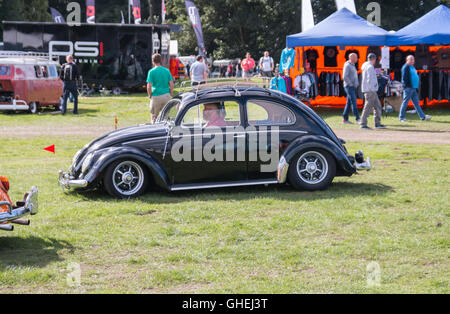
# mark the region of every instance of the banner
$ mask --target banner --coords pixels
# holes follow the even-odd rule
[[[55,9],[51,7],[50,9],[53,19],[55,23],[66,23],[65,19],[64,18],[61,14],[60,12]]]
[[[95,0],[86,0],[86,12],[87,20],[86,20],[88,24],[95,24]]]
[[[133,14],[134,18],[135,24],[141,24],[141,4],[140,0],[130,0],[130,2],[132,5]]]
[[[354,0],[336,0],[336,2],[337,10],[341,10],[342,8],[346,8],[355,14],[357,14]]]
[[[302,23],[302,32],[303,32],[314,27],[314,20],[312,7],[311,2],[311,0],[302,0],[302,19],[301,17]]]
[[[162,20],[162,24],[166,23],[165,22],[166,11],[165,2],[166,1],[162,0],[162,6],[161,4],[162,13],[161,11]]]
[[[186,7],[189,18],[193,26],[197,39],[199,50],[199,54],[206,57],[206,51],[204,43],[202,28],[199,12],[197,8],[192,1],[186,0],[185,1]]]

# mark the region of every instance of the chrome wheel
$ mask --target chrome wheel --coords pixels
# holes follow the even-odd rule
[[[120,194],[126,196],[130,196],[136,194],[142,187],[145,181],[144,172],[141,166],[135,162],[129,161],[124,161],[115,167],[112,175],[112,179],[114,187]]]
[[[298,160],[297,165],[297,172],[300,179],[304,182],[308,184],[318,184],[323,181],[326,177],[328,173],[328,163],[326,159],[323,155],[319,153],[314,151],[304,153]]]

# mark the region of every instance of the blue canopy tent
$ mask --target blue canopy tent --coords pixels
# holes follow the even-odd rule
[[[444,5],[440,5],[417,20],[393,34],[388,34],[387,43],[390,46],[402,46],[424,44],[439,44],[446,45],[450,44],[450,8]]]
[[[385,45],[388,32],[381,28],[374,25],[347,9],[348,8],[344,8],[330,15],[330,16],[312,28],[304,32],[287,36],[287,47],[291,48],[309,46],[381,46]]]

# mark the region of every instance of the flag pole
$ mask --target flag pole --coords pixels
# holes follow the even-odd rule
[[[128,0],[128,10],[129,24],[131,24],[131,9],[130,0]]]

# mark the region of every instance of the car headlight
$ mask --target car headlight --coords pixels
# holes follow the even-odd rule
[[[84,160],[82,166],[82,173],[84,173],[88,170],[90,166],[92,161],[93,155],[92,153],[91,153],[87,155]]]

